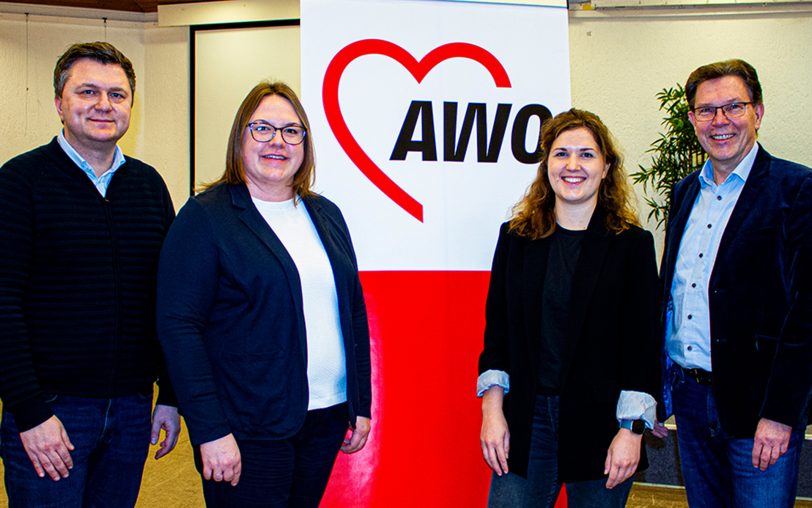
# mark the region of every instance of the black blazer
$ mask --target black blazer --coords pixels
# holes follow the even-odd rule
[[[713,387],[722,426],[726,432],[738,438],[753,437],[759,419],[763,417],[795,427],[802,425],[802,413],[812,385],[812,221],[812,171],[803,166],[773,157],[760,146],[754,164],[723,234],[709,283],[709,304],[713,374]],[[681,238],[700,188],[697,171],[677,184],[673,190],[661,274],[664,298],[660,316],[664,322]]]
[[[617,235],[606,230],[604,215],[596,209],[585,235],[572,283],[571,300],[572,315],[562,358],[562,392],[560,396],[559,437],[559,480],[567,482],[602,478],[607,450],[619,427],[616,417],[616,407],[621,390],[643,391],[654,396],[659,392],[657,322],[657,280],[656,259],[652,235],[636,226]],[[510,232],[506,222],[501,228],[494,258],[486,307],[485,345],[479,360],[479,373],[495,368],[510,375],[510,391],[504,399],[504,410],[511,435],[510,472],[525,476],[529,457],[531,427],[540,357],[542,292],[550,243],[548,239],[530,240]],[[645,469],[647,462],[643,452],[639,469]]]
[[[296,433],[303,423],[308,406],[307,353],[301,286],[297,268],[285,248],[253,204],[245,185],[219,185],[190,199],[180,211],[165,240],[160,259],[157,310],[159,336],[193,444],[197,445],[232,433],[239,439],[283,439]],[[369,417],[371,396],[369,338],[366,312],[354,253],[347,227],[338,208],[326,198],[318,196],[303,200],[331,262],[336,287],[347,374],[348,422],[354,422],[357,415]]]

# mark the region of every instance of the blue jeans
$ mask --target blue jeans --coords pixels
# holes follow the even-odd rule
[[[54,482],[49,476],[39,478],[23,447],[13,415],[4,409],[0,426],[0,451],[5,467],[5,484],[10,508],[60,508],[103,507],[118,508],[134,506],[137,498],[150,439],[152,396],[147,394],[107,399],[97,399],[57,395],[48,401],[52,410],[62,423],[75,449],[71,454],[74,465],[67,477]]]
[[[719,422],[716,403],[711,386],[698,384],[675,367],[672,376],[672,391],[682,472],[689,504],[693,508],[721,508],[725,507],[748,508],[791,508],[794,504],[799,472],[800,452],[803,439],[803,430],[797,430],[793,432],[787,452],[773,465],[763,472],[752,465],[753,438],[734,438],[726,434]]]
[[[493,473],[488,502],[488,508],[515,508],[526,507],[553,508],[562,485],[558,478],[557,468],[558,460],[558,442],[559,398],[554,396],[537,395],[534,411],[527,479],[510,472],[500,477]],[[611,489],[606,489],[606,478],[588,481],[572,482],[566,484],[568,506],[572,508],[621,508],[625,506],[633,481],[632,477]]]
[[[237,439],[241,458],[241,474],[239,484],[235,487],[224,481],[217,482],[203,479],[203,493],[207,508],[317,508],[325,491],[331,471],[348,427],[348,408],[346,402],[326,408],[308,411],[302,428],[292,437],[280,440],[255,440]],[[198,471],[202,473],[202,464],[199,447],[194,447],[195,463]]]

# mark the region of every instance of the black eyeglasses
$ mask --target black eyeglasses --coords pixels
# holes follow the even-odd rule
[[[726,118],[735,118],[743,116],[747,109],[747,105],[752,104],[752,102],[733,102],[720,106],[702,106],[692,110],[696,121],[705,122],[712,120],[716,116],[716,112],[721,109]]]
[[[263,121],[250,122],[247,127],[249,130],[253,139],[258,142],[264,143],[273,140],[278,130],[284,142],[291,145],[297,145],[302,143],[306,135],[306,128],[296,125],[290,125],[282,127],[277,127]]]

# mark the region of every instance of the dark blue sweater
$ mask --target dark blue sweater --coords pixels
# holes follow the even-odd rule
[[[82,170],[70,160],[55,140],[10,160],[0,169],[0,392],[5,408],[13,413],[21,430],[32,428],[53,415],[44,398],[52,394],[104,398],[149,392],[163,367],[155,330],[154,310],[157,263],[162,242],[175,213],[164,181],[152,167],[129,157],[112,178],[106,197],[102,197]],[[165,382],[160,394],[161,404],[176,405],[174,395]]]

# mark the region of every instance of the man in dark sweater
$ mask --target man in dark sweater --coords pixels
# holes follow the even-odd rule
[[[3,404],[0,440],[9,506],[134,506],[150,441],[157,445],[162,428],[166,435],[154,457],[161,458],[175,447],[180,427],[176,401],[164,371],[154,320],[156,271],[160,247],[175,213],[163,179],[152,167],[123,155],[117,144],[128,128],[136,80],[131,62],[111,44],[98,42],[72,45],[59,59],[54,72],[55,104],[64,128],[50,143],[13,158],[0,168],[0,394]],[[155,410],[151,413],[153,384],[160,377],[160,391]]]

